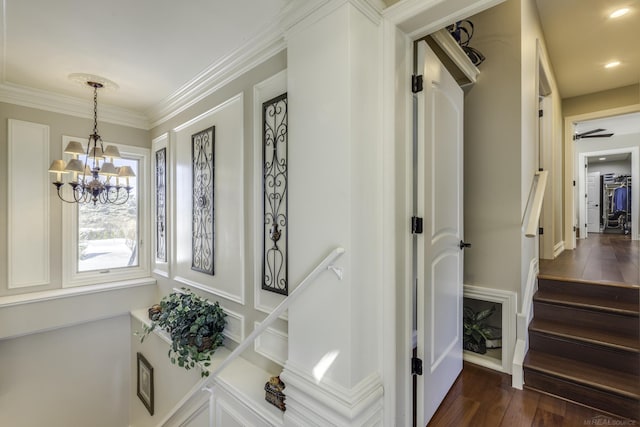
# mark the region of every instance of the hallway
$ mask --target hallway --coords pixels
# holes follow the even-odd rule
[[[577,241],[577,246],[575,250],[566,250],[554,260],[540,260],[540,275],[576,279],[580,280],[610,282],[636,285],[640,285],[640,241],[632,241],[629,235],[613,234],[590,233],[587,239],[581,239]]]

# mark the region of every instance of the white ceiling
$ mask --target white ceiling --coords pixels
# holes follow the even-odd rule
[[[102,76],[119,84],[119,90],[99,93],[100,102],[148,117],[157,104],[166,104],[187,88],[196,86],[201,78],[234,53],[251,48],[269,28],[277,24],[285,12],[313,2],[306,0],[191,0],[179,2],[174,0],[113,0],[109,1],[81,0],[0,0],[0,84],[14,89],[29,88],[53,96],[69,96],[83,101],[91,98],[91,89],[70,81],[67,76],[72,73],[87,73]],[[638,83],[640,76],[640,0],[537,0],[551,62],[563,97],[573,96]],[[615,22],[607,18],[609,11],[620,5],[631,6],[631,13]],[[623,62],[622,66],[611,70],[603,70],[604,63],[615,58]]]
[[[640,0],[536,0],[550,59],[562,98],[566,98],[634,84],[640,82]],[[612,11],[624,7],[630,8],[630,13],[616,19],[608,18]],[[605,69],[604,64],[615,60],[620,61],[621,65],[615,68]]]
[[[0,11],[0,22],[2,26],[0,82],[77,97],[92,98],[91,88],[69,81],[68,76],[72,73],[86,73],[104,77],[119,85],[119,89],[111,92],[99,91],[99,99],[107,103],[143,113],[187,84],[194,78],[246,43],[278,19],[290,0],[190,0],[186,1],[166,0],[112,0],[108,1],[80,0],[0,0],[4,4]]]

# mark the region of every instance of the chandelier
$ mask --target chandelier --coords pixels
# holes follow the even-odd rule
[[[118,205],[126,203],[133,188],[129,184],[129,179],[136,176],[133,170],[130,166],[123,165],[118,167],[114,166],[114,160],[122,158],[116,146],[108,145],[105,149],[102,139],[97,130],[97,89],[104,87],[103,83],[92,81],[86,81],[87,85],[93,87],[94,95],[94,122],[93,133],[89,136],[86,150],[79,141],[70,141],[63,152],[72,156],[68,163],[63,160],[54,160],[48,171],[56,174],[56,179],[53,183],[57,190],[58,197],[64,202],[73,203],[113,204]],[[62,174],[72,173],[72,178],[67,187],[62,180]],[[71,187],[71,196],[64,198],[62,189]],[[83,161],[78,158],[82,155],[86,156]]]

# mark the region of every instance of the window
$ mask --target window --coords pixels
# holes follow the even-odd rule
[[[137,178],[132,178],[128,184],[133,188],[126,203],[120,205],[106,204],[108,205],[90,203],[78,205],[77,234],[78,238],[77,271],[81,272],[138,266],[138,211]],[[138,177],[138,160],[130,159],[120,159],[117,164],[130,166]]]
[[[135,172],[136,178],[129,178],[129,185],[133,187],[129,199],[123,205],[103,204],[63,204],[63,287],[87,285],[145,277],[149,275],[147,241],[147,224],[145,220],[148,216],[147,187],[146,175],[149,169],[149,150],[141,148],[105,142],[105,145],[116,145],[122,156],[117,165],[129,165]],[[63,147],[71,140],[79,139],[64,136]]]

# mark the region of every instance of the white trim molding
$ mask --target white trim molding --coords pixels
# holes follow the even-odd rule
[[[501,305],[502,350],[500,361],[483,356],[468,352],[464,352],[463,359],[473,363],[509,374],[512,372],[512,363],[516,337],[516,323],[517,295],[515,292],[464,284],[464,297],[482,301],[494,302]]]
[[[273,328],[269,327],[262,334],[258,336],[254,342],[254,351],[268,359],[282,366],[284,366],[288,356],[288,334]],[[254,330],[260,325],[260,322],[254,322]]]
[[[525,290],[523,295],[521,308],[516,317],[516,346],[513,354],[512,373],[512,387],[522,390],[524,382],[523,365],[524,358],[528,350],[529,341],[528,332],[528,327],[533,317],[533,296],[537,290],[537,276],[539,272],[539,262],[538,258],[533,258],[530,263]]]
[[[93,112],[87,108],[87,100],[75,97],[27,87],[5,82],[0,84],[0,102],[4,102],[25,107],[38,109],[88,119],[93,118]],[[106,122],[119,125],[147,130],[150,129],[149,121],[146,116],[136,111],[110,105],[100,104],[100,121]]]
[[[377,373],[372,373],[351,389],[347,389],[325,378],[320,381],[288,361],[281,376],[287,387],[287,410],[285,414],[285,425],[294,425],[316,426],[337,425],[362,426],[369,425],[383,425],[383,387],[381,379]]]

